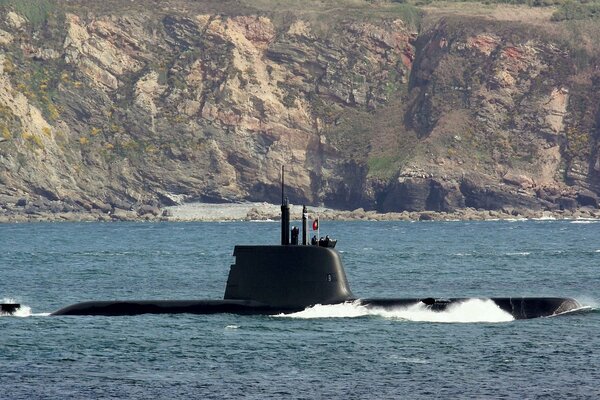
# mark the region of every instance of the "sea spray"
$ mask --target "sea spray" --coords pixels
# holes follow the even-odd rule
[[[32,313],[31,307],[21,304],[19,308],[13,313],[8,313],[0,312],[0,317],[4,317],[8,316],[15,317],[19,317],[42,316],[47,316],[51,313]],[[12,298],[2,298],[0,302],[6,304],[15,304],[19,302]]]
[[[486,322],[493,323],[506,322],[514,320],[513,316],[499,308],[491,299],[470,299],[465,301],[449,305],[444,311],[434,311],[428,306],[423,303],[389,309],[365,306],[355,302],[350,302],[332,305],[316,305],[299,312],[285,315],[281,314],[277,316],[281,317],[306,319],[327,318],[352,318],[372,316],[400,320],[424,322],[455,323],[463,323]]]

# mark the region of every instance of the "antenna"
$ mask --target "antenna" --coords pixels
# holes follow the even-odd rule
[[[285,170],[284,165],[282,165],[281,186],[282,193],[281,216],[281,245],[290,245],[290,211],[289,206],[288,199],[284,197],[284,178]]]
[[[306,245],[308,244],[307,239],[307,217],[308,217],[307,213],[307,209],[305,205],[303,205],[302,214],[302,245]]]

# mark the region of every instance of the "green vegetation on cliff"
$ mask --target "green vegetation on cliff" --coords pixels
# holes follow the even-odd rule
[[[48,0],[0,0],[0,8],[13,10],[13,11],[26,18],[33,27],[38,27],[46,22],[48,15],[55,10],[54,1]]]

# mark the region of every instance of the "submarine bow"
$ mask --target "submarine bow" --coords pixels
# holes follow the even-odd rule
[[[551,297],[493,297],[489,298],[480,298],[480,300],[491,300],[502,310],[512,315],[513,319],[525,319],[554,316],[582,308],[582,305],[576,300],[571,298]],[[412,306],[419,303],[424,304],[429,309],[433,311],[446,311],[449,307],[474,299],[472,298],[453,298],[447,299],[425,298],[417,298],[382,299],[373,298],[369,299],[359,299],[358,304],[368,307],[380,308],[389,311],[400,308]]]

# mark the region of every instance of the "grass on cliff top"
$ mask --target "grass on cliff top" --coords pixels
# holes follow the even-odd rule
[[[417,27],[420,21],[421,13],[414,5],[402,2],[385,2],[362,0],[306,0],[302,1],[292,0],[240,0],[246,5],[264,13],[291,14],[310,20],[325,18],[324,22],[330,22],[346,18],[397,18],[401,19],[410,26]]]
[[[283,17],[290,16],[301,16],[310,20],[323,18],[333,20],[348,18],[400,18],[412,27],[418,27],[422,10],[443,9],[472,15],[473,13],[490,12],[497,14],[493,9],[499,6],[525,6],[531,11],[510,12],[500,19],[527,19],[541,10],[545,13],[550,13],[553,21],[592,19],[600,18],[600,0],[408,0],[219,0],[104,0],[100,1],[80,0],[0,0],[0,8],[6,7],[26,17],[32,24],[36,25],[44,22],[47,13],[57,8],[72,12],[89,12],[100,14],[152,13],[156,14],[179,13],[184,15],[203,14],[214,14],[237,15],[258,14]],[[499,15],[490,15],[495,19]]]
[[[34,26],[39,26],[45,22],[49,13],[54,10],[54,5],[48,0],[0,0],[0,9],[9,9],[24,17]]]
[[[459,15],[478,15],[499,20],[508,20],[525,22],[579,20],[600,19],[600,0],[393,0],[201,0],[104,0],[100,1],[80,0],[0,0],[0,6],[6,6],[24,16],[35,25],[43,22],[47,13],[52,9],[60,8],[64,11],[81,14],[86,13],[120,15],[135,14],[179,14],[187,16],[201,14],[246,15],[267,15],[277,22],[302,18],[315,24],[316,33],[328,33],[327,26],[344,19],[366,19],[399,18],[415,29],[419,28],[423,12],[444,13]]]
[[[248,15],[266,15],[277,21],[292,20],[298,18],[303,18],[315,24],[317,33],[328,29],[320,29],[337,21],[347,19],[365,19],[398,18],[403,20],[409,27],[417,28],[421,17],[421,11],[413,5],[407,3],[391,2],[375,2],[367,0],[218,0],[204,0],[200,1],[186,0],[104,0],[100,1],[78,0],[55,0],[54,3],[61,6],[67,11],[80,14],[90,12],[98,14],[148,14],[179,14],[187,16],[201,14]],[[19,3],[21,0],[0,0],[1,1]],[[34,4],[37,0],[23,0]],[[46,2],[50,0],[40,0]]]
[[[443,11],[461,15],[477,15],[502,20],[518,21],[530,23],[540,23],[564,21],[594,19],[600,19],[600,0],[482,0],[448,0],[444,1],[422,0],[408,0],[413,4],[420,7],[425,11],[438,13]]]

